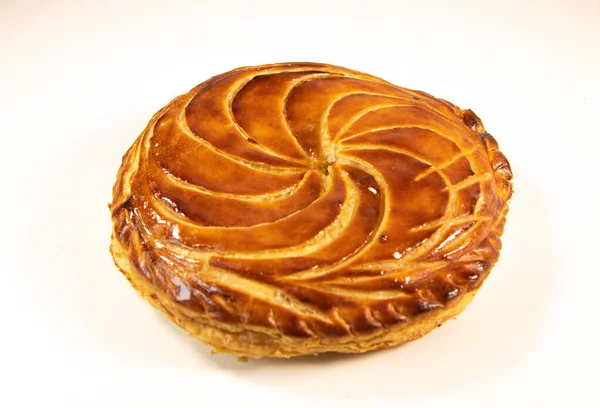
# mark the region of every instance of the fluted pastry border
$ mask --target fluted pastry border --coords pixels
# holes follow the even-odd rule
[[[213,354],[235,354],[241,358],[261,358],[265,357],[286,358],[304,355],[315,355],[328,352],[349,353],[359,353],[392,347],[420,338],[462,312],[475,296],[479,289],[474,289],[448,303],[444,309],[436,309],[424,314],[399,330],[384,331],[373,335],[356,336],[350,337],[344,340],[323,338],[317,339],[301,339],[285,336],[270,330],[258,328],[242,328],[208,320],[202,315],[191,309],[184,309],[169,296],[157,290],[138,274],[127,258],[126,252],[119,242],[113,238],[111,248],[115,264],[141,296],[157,309],[161,311],[174,323],[183,329],[191,336],[211,345]]]

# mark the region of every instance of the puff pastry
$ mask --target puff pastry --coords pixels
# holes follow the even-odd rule
[[[240,68],[212,78],[175,99],[158,112],[125,155],[113,191],[111,252],[118,268],[143,297],[193,336],[201,339],[219,353],[234,353],[241,357],[285,357],[333,351],[354,353],[392,346],[421,337],[460,312],[469,303],[497,260],[512,188],[510,166],[493,137],[487,133],[476,114],[425,93],[398,87],[377,77],[336,66],[312,63],[286,63]]]

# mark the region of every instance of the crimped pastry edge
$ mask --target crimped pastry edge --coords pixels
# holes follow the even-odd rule
[[[234,354],[242,359],[249,358],[256,359],[265,357],[286,358],[304,355],[315,355],[326,352],[349,353],[359,353],[392,347],[421,338],[450,319],[459,315],[473,299],[481,286],[475,288],[458,296],[447,304],[445,308],[430,310],[415,318],[403,327],[374,335],[352,336],[341,339],[298,339],[288,336],[275,337],[257,330],[229,328],[218,322],[209,322],[203,317],[192,318],[187,314],[182,313],[184,308],[156,289],[135,271],[128,258],[125,249],[113,235],[110,250],[115,264],[138,293],[152,305],[163,312],[169,319],[186,331],[189,335],[202,341],[213,348],[212,354]],[[193,311],[185,310],[192,315]]]

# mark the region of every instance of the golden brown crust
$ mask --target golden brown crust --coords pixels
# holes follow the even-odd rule
[[[113,232],[111,251],[118,267],[142,295],[188,332],[212,345],[217,352],[230,352],[249,357],[275,356],[281,357],[330,351],[358,352],[390,346],[418,338],[461,311],[472,298],[498,259],[507,206],[512,191],[510,166],[475,113],[421,92],[401,88],[369,75],[325,64],[295,63],[242,68],[214,77],[173,101],[156,114],[123,159],[114,189],[112,206]]]

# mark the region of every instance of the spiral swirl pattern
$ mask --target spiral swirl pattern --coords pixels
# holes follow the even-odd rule
[[[295,63],[242,68],[214,77],[176,99],[159,111],[124,157],[113,193],[113,255],[130,280],[153,288],[146,293],[182,327],[193,321],[217,327],[225,333],[248,331],[264,337],[285,337],[318,341],[375,335],[406,325],[478,288],[498,258],[508,201],[512,191],[510,166],[475,114],[424,93],[398,87],[375,77],[339,67],[309,63]],[[182,306],[176,313],[171,305]]]

